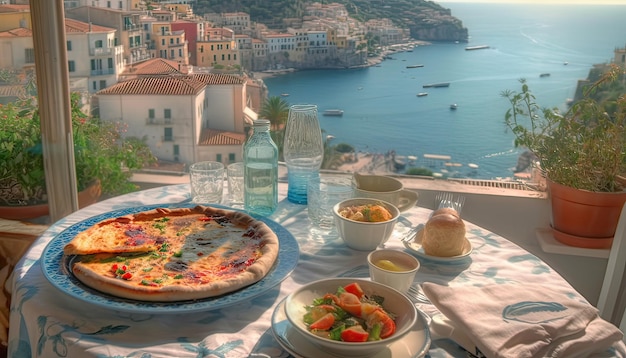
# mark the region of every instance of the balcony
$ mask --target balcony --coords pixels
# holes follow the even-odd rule
[[[89,50],[90,56],[109,56],[113,54],[114,48],[110,47],[106,48],[90,48]]]
[[[146,124],[149,125],[159,125],[170,124],[172,123],[172,119],[170,118],[152,118],[148,117],[147,119],[146,117]]]
[[[111,68],[112,69],[105,69],[91,70],[90,73],[91,76],[98,76],[107,75],[111,75],[115,73],[115,69]]]

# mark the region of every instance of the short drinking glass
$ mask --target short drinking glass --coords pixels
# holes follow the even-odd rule
[[[194,203],[221,203],[223,194],[225,168],[223,164],[219,162],[206,161],[192,164],[190,167],[191,196]]]
[[[232,163],[227,166],[227,170],[228,192],[231,205],[242,205],[244,201],[244,162],[238,162],[236,163]]]
[[[353,190],[351,184],[351,179],[347,177],[323,176],[310,179],[307,186],[308,215],[313,224],[320,228],[328,230],[332,229],[334,225],[333,206],[338,203],[353,196]]]

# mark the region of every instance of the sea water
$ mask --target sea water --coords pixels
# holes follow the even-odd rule
[[[265,79],[271,96],[288,93],[285,99],[290,104],[317,104],[320,110],[339,108],[345,110],[342,117],[320,117],[320,125],[325,134],[333,136],[331,144],[348,143],[361,152],[386,153],[393,150],[399,155],[420,158],[411,166],[429,166],[435,171],[447,171],[450,176],[483,178],[488,179],[512,176],[519,155],[523,150],[514,146],[514,137],[504,126],[504,115],[509,106],[508,101],[500,95],[503,90],[520,90],[519,78],[525,78],[541,106],[567,109],[566,101],[574,96],[578,80],[585,79],[594,64],[611,62],[615,48],[623,48],[626,43],[626,6],[599,5],[496,4],[476,3],[441,3],[469,29],[469,43],[435,43],[425,46],[419,46],[412,51],[392,54],[393,60],[385,60],[378,66],[361,69],[302,71]],[[459,167],[444,167],[441,163],[423,160],[423,154],[448,155]],[[448,88],[423,88],[424,83],[449,82]],[[465,46],[488,45],[488,49],[466,51]],[[405,68],[416,64],[424,64],[422,68]],[[428,96],[416,97],[419,92],[427,92]],[[457,110],[450,110],[450,104],[457,104]],[[470,168],[469,163],[477,164],[479,168]],[[546,77],[539,77],[543,73],[551,73]]]

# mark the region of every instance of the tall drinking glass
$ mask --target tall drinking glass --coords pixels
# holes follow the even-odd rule
[[[318,177],[323,158],[324,152],[321,129],[318,118],[317,105],[294,105],[290,107],[285,133],[283,148],[283,154],[288,170],[288,201],[299,204],[307,204],[307,185],[310,179]]]

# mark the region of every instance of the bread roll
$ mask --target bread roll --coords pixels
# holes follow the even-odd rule
[[[461,255],[464,250],[466,229],[463,220],[451,213],[441,213],[431,217],[425,225],[422,235],[422,246],[426,255],[441,257],[449,257]]]
[[[442,214],[449,214],[453,215],[457,217],[460,217],[460,214],[454,209],[449,207],[446,207],[435,210],[431,215],[431,217],[434,216]]]

